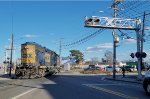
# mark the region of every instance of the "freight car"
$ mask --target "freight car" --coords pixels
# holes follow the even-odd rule
[[[55,71],[58,70],[59,57],[60,56],[53,51],[34,42],[27,42],[21,45],[21,65],[16,67],[16,77],[29,77],[27,78],[36,77],[40,77],[44,76],[48,74],[51,75],[57,72]]]

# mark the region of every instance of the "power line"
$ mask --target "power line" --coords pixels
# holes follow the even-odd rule
[[[88,41],[89,40],[93,38],[97,35],[97,32],[101,31],[101,29],[83,38],[68,44],[62,45],[64,47],[68,47],[76,45],[79,46],[76,44],[83,44],[83,43]],[[116,16],[121,16],[126,13],[130,11],[130,10],[135,11],[134,9],[138,8],[137,7],[137,5],[141,5],[139,6],[144,5],[145,1],[143,4],[143,2],[139,2],[140,0],[136,1],[131,3],[133,4],[129,4],[132,2],[127,3],[123,5],[124,7],[127,6],[129,7],[127,7],[129,11],[125,11],[119,12],[120,13]],[[118,3],[117,5],[121,4],[122,3]],[[147,13],[148,16],[150,13]],[[140,11],[138,14],[141,13]],[[142,14],[141,16],[143,16]],[[129,5],[131,6],[128,6]],[[138,16],[137,15],[137,17],[138,17]],[[94,37],[94,35],[95,35],[95,36]],[[129,37],[129,36],[128,35],[128,37]]]
[[[81,39],[75,42],[70,43],[66,45],[61,45],[64,47],[66,47],[74,45],[81,43],[87,42],[89,40],[93,38],[99,34],[100,33],[104,31],[106,29],[99,29],[99,30]]]

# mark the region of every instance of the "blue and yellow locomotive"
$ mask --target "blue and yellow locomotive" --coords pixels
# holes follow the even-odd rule
[[[34,42],[27,42],[21,45],[21,64],[20,66],[16,68],[16,77],[25,77],[25,76],[30,78],[33,75],[39,76],[41,77],[46,75],[47,74],[51,74],[55,73],[59,66],[58,67],[59,61],[59,55],[57,54],[53,51]]]

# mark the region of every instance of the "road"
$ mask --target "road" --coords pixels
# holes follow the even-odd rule
[[[0,82],[1,86],[0,87],[0,99],[150,99],[150,97],[146,95],[143,89],[141,84],[132,83],[126,82],[117,81],[107,80],[103,78],[106,76],[94,75],[89,76],[79,75],[74,75],[61,73],[61,74],[54,75],[50,77],[44,78],[32,79],[16,80],[12,80],[8,81]]]

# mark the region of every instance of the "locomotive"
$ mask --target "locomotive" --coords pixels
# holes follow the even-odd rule
[[[55,52],[45,47],[43,47],[40,45],[34,42],[27,42],[23,44],[21,44],[21,65],[16,67],[16,73],[15,71],[16,77],[29,77],[27,78],[36,77],[42,77],[49,74],[51,75],[57,72],[58,68],[59,68],[58,63],[59,65],[59,55]]]

